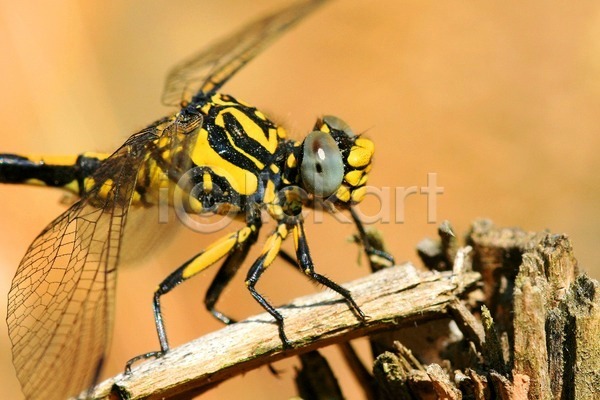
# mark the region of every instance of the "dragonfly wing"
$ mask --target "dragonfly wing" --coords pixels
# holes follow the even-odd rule
[[[27,399],[63,399],[78,393],[97,382],[112,328],[116,269],[126,216],[135,187],[137,174],[146,156],[146,146],[155,136],[151,128],[133,136],[100,167],[93,176],[96,183],[83,198],[55,220],[39,235],[29,248],[16,273],[9,293],[7,322],[12,343],[13,363]]]
[[[165,247],[175,235],[176,231],[182,227],[174,208],[169,205],[174,196],[174,188],[181,183],[181,178],[192,166],[191,153],[196,141],[198,130],[202,127],[203,119],[201,114],[192,109],[188,111],[184,109],[173,118],[166,122],[157,122],[161,136],[161,140],[154,144],[149,151],[150,162],[145,164],[146,169],[138,182],[138,186],[152,188],[155,196],[146,200],[159,206],[158,214],[154,207],[133,207],[128,214],[128,218],[124,239],[122,243],[122,261],[129,266],[145,262],[156,250]],[[149,221],[155,222],[150,228]],[[136,233],[132,236],[129,232]]]
[[[241,68],[263,50],[284,32],[327,0],[302,0],[272,14],[252,22],[241,29],[176,65],[170,72],[167,78],[163,94],[162,101],[165,105],[178,105],[188,100],[192,94],[201,93],[208,93],[216,91]]]

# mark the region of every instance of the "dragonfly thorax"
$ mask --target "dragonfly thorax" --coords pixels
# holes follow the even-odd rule
[[[286,139],[285,130],[273,122],[257,109],[228,95],[218,93],[206,97],[200,102],[190,104],[175,117],[174,126],[181,119],[193,120],[196,112],[201,122],[192,127],[178,146],[180,154],[169,161],[182,170],[180,175],[185,178],[184,186],[197,205],[192,207],[195,212],[214,211],[216,206],[223,204],[235,205],[237,209],[245,210],[247,203],[270,204],[280,197],[277,192],[294,187],[294,192],[303,192],[301,197],[308,199],[318,198],[334,203],[352,204],[360,202],[364,196],[373,153],[373,145],[371,141],[354,134],[348,125],[338,117],[324,116],[318,120],[313,129],[302,142]]]

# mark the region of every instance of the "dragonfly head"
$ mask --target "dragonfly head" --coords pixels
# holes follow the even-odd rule
[[[302,182],[305,190],[317,197],[338,203],[355,204],[362,200],[366,192],[366,184],[371,165],[374,146],[372,142],[355,134],[346,122],[334,116],[326,115],[318,120],[312,132],[307,135],[302,146],[302,157],[300,169]]]

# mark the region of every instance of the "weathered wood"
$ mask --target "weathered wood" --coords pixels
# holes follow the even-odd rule
[[[467,246],[460,248],[448,222],[439,228],[440,239],[421,243],[420,253],[427,266],[444,272],[420,272],[410,264],[391,268],[371,262],[371,266],[381,271],[345,285],[370,319],[362,324],[335,292],[327,291],[298,299],[280,309],[286,319],[286,332],[295,345],[293,349],[282,349],[274,323],[268,314],[262,314],[215,332],[171,351],[165,357],[138,365],[130,376],[118,376],[99,385],[93,394],[98,399],[172,398],[183,399],[207,390],[230,377],[286,357],[301,355],[304,375],[299,377],[305,397],[343,398],[343,387],[338,388],[332,368],[313,350],[334,343],[338,344],[370,400],[401,399],[595,399],[600,397],[600,284],[579,273],[569,238],[564,235],[525,232],[518,229],[497,228],[488,221],[475,221],[467,238]],[[348,340],[369,335],[374,361],[372,373],[360,362]],[[383,248],[382,238],[369,234],[374,247]],[[320,388],[324,375],[330,384]]]
[[[375,359],[373,369],[373,373],[379,389],[378,394],[381,399],[412,399],[412,397],[407,382],[411,368],[405,368],[406,364],[402,358],[395,354],[390,352],[384,352]]]
[[[413,398],[522,399],[600,399],[600,284],[580,274],[568,236],[545,232],[526,232],[519,229],[495,227],[491,222],[483,220],[474,223],[467,238],[468,247],[458,248],[452,261],[446,260],[449,237],[441,227],[439,240],[430,239],[419,244],[419,253],[427,266],[435,270],[444,265],[451,265],[454,272],[474,270],[482,274],[482,297],[477,298],[477,291],[471,292],[466,300],[457,301],[449,307],[450,315],[464,336],[457,343],[441,324],[438,337],[426,333],[421,323],[419,329],[404,328],[392,336],[409,347],[420,360],[431,359],[432,348],[443,361],[437,366],[427,363],[427,373],[420,367],[408,371],[400,350],[387,354],[377,361],[385,360],[388,372],[402,371],[402,374],[379,375],[393,382],[379,382],[379,387],[385,387],[387,398],[401,398],[406,391]],[[415,332],[428,338],[430,345],[405,339]],[[436,347],[445,334],[447,343],[442,349]],[[449,381],[445,377],[448,373],[455,378]],[[478,300],[484,304],[480,307],[475,306]]]
[[[583,399],[596,399],[600,397],[600,285],[583,274],[574,282],[567,296],[567,306],[571,322],[572,334],[569,341],[564,342],[570,346],[574,343],[576,351],[574,355],[569,355],[570,362],[566,363],[568,368],[573,369],[573,389],[572,398]]]
[[[478,351],[481,351],[485,342],[485,331],[482,325],[461,301],[457,300],[451,304],[449,309],[450,313],[458,327],[466,338],[474,344]]]
[[[433,388],[436,394],[438,399],[447,399],[458,400],[462,398],[462,396],[460,392],[450,379],[450,378],[447,372],[443,370],[441,366],[437,364],[432,364],[427,367],[427,373],[432,383]]]
[[[457,385],[463,394],[463,397],[478,400],[483,400],[491,398],[491,392],[489,386],[487,377],[477,374],[473,369],[467,369],[464,373],[460,371],[456,371],[456,379]]]
[[[495,327],[494,321],[487,306],[482,306],[482,314],[481,316],[485,339],[482,348],[482,353],[486,363],[490,369],[497,371],[505,375],[508,371],[501,342]]]
[[[557,235],[546,232],[525,232],[518,229],[496,228],[488,221],[477,221],[473,225],[468,241],[474,248],[474,269],[482,273],[486,303],[490,308],[495,321],[494,326],[509,337],[508,347],[512,368],[511,375],[490,375],[499,396],[524,397],[526,392],[530,399],[600,399],[600,338],[598,334],[600,313],[598,283],[580,274],[571,244],[566,235]],[[510,385],[499,385],[505,379],[509,379]]]
[[[272,319],[268,314],[261,314],[212,333],[172,350],[162,358],[148,361],[133,368],[130,376],[119,375],[98,385],[90,395],[95,399],[121,398],[134,399],[159,399],[200,393],[228,378],[269,363],[331,344],[374,333],[447,316],[448,305],[465,292],[471,290],[480,277],[477,273],[467,272],[458,276],[449,273],[419,272],[410,264],[382,270],[343,286],[351,291],[355,300],[370,318],[366,323],[360,323],[345,303],[335,292],[327,291],[297,299],[278,310],[285,316],[287,337],[295,344],[293,349],[283,350]]]
[[[514,361],[513,374],[522,374],[530,377],[530,395],[534,398],[542,400],[548,400],[552,398],[548,368],[548,359],[545,327],[547,315],[546,306],[547,294],[549,287],[548,283],[539,273],[542,267],[542,260],[534,254],[526,253],[523,257],[523,261],[515,283],[514,300],[514,325],[515,329],[514,344]]]
[[[439,239],[435,239],[427,238],[418,243],[416,247],[418,255],[426,266],[431,269],[440,271],[451,270],[458,248],[458,241],[451,226],[449,221],[443,221],[438,228]]]

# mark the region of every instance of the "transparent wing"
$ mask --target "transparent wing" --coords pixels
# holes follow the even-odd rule
[[[13,347],[13,363],[27,399],[64,399],[85,389],[97,381],[112,327],[116,268],[123,229],[139,169],[147,156],[147,146],[156,137],[155,128],[151,127],[133,136],[100,167],[93,176],[96,183],[84,197],[50,224],[33,242],[22,261],[15,276],[9,293],[7,322]]]
[[[233,34],[217,42],[174,67],[168,75],[163,93],[162,102],[166,105],[174,106],[190,100],[190,96],[197,93],[208,93],[217,90],[240,69],[283,33],[301,19],[327,0],[303,0],[295,3],[290,6],[272,14],[252,22]]]
[[[177,230],[183,227],[169,203],[173,196],[173,189],[179,182],[182,175],[192,166],[191,153],[197,137],[198,130],[202,127],[203,121],[202,115],[192,108],[182,110],[173,118],[169,118],[163,123],[157,121],[158,129],[161,133],[161,139],[149,152],[152,160],[144,165],[145,169],[139,179],[138,186],[154,188],[153,193],[157,193],[156,188],[160,188],[157,198],[146,199],[161,208],[157,211],[154,207],[132,207],[128,214],[128,218],[122,245],[122,254],[121,259],[128,267],[145,262],[156,251],[166,246],[176,235]],[[155,222],[151,227],[149,221]]]

